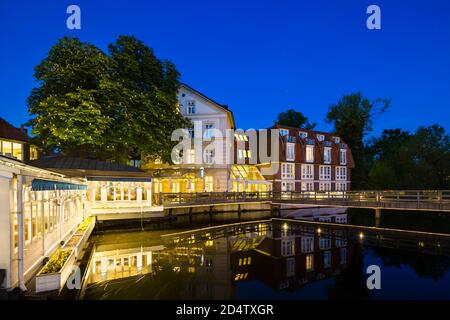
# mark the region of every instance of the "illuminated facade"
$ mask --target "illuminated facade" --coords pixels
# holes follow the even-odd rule
[[[266,180],[272,183],[273,187],[273,191],[279,192],[302,191],[345,191],[350,190],[351,174],[351,170],[355,165],[351,151],[347,144],[338,136],[329,133],[277,125],[269,129],[279,129],[279,142],[278,159],[269,163],[258,163],[260,168],[273,166],[274,164],[278,166],[279,170],[274,174],[264,176]],[[268,143],[268,151],[271,147]]]
[[[270,184],[265,181],[264,177],[260,175],[257,168],[249,165],[243,166],[235,166],[233,159],[226,158],[232,154],[233,145],[226,145],[226,138],[227,130],[235,129],[235,123],[233,114],[228,106],[220,104],[187,85],[183,84],[179,86],[178,94],[179,108],[181,113],[192,121],[194,126],[201,127],[202,135],[204,139],[202,146],[202,160],[200,164],[195,161],[196,156],[194,147],[188,151],[187,160],[178,165],[172,165],[153,163],[144,163],[143,168],[154,173],[154,183],[153,189],[154,193],[167,192],[179,193],[196,192],[253,191],[270,191]],[[208,146],[212,140],[222,143],[223,148],[218,150],[208,150]],[[194,128],[188,128],[192,138],[194,137]],[[215,136],[215,132],[219,132],[221,137]]]

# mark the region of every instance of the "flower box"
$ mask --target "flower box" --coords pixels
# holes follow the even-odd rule
[[[95,218],[93,217],[88,217],[89,221],[87,225],[81,226],[80,227],[65,244],[64,243],[63,249],[70,249],[74,250],[76,259],[79,255],[87,241],[95,226]]]
[[[75,252],[73,249],[58,272],[45,273],[44,271],[49,264],[54,263],[51,259],[37,275],[36,278],[36,293],[60,290],[63,288],[68,278],[72,271],[72,267],[76,261]],[[62,250],[58,250],[54,256],[58,254]]]

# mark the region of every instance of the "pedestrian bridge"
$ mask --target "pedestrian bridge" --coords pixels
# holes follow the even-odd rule
[[[155,202],[159,205],[163,205],[165,208],[186,207],[227,204],[236,204],[252,202],[268,202],[274,205],[302,204],[319,206],[346,207],[380,209],[414,210],[439,211],[450,212],[450,190],[387,190],[385,191],[319,191],[315,192],[307,191],[281,192],[231,192],[185,193],[162,193],[156,194]]]

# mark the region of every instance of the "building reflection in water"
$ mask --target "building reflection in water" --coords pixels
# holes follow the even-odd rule
[[[100,298],[99,293],[104,294],[105,290],[120,291],[122,296],[107,295],[112,298],[207,299],[229,299],[235,296],[236,286],[242,281],[259,280],[277,291],[298,288],[308,283],[336,275],[345,269],[352,254],[352,247],[338,230],[329,233],[312,226],[294,225],[273,221],[269,223],[253,223],[242,227],[224,228],[209,232],[169,237],[159,245],[145,246],[128,245],[121,244],[119,248],[112,249],[115,245],[98,245],[91,259],[86,298]],[[153,288],[164,283],[166,288]]]

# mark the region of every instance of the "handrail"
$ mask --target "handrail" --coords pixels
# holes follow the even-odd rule
[[[156,200],[156,204],[169,206],[174,205],[199,204],[238,203],[244,202],[267,201],[272,201],[324,205],[338,205],[352,207],[369,207],[390,208],[421,209],[450,211],[450,190],[393,190],[381,191],[369,190],[367,191],[288,191],[276,192],[272,191],[258,192],[210,192],[188,193],[159,193]]]

